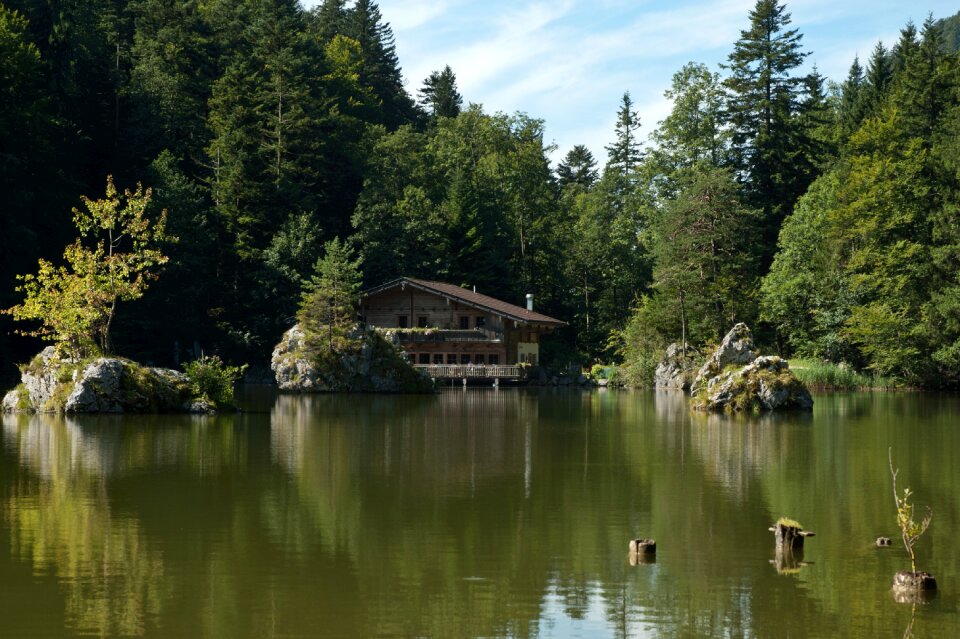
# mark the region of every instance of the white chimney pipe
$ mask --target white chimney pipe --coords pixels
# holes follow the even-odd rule
[[[533,310],[533,298],[534,298],[533,294],[527,292],[526,297],[526,304],[527,310],[532,312]]]

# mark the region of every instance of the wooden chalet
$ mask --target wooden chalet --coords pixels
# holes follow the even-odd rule
[[[404,277],[365,291],[360,300],[361,319],[367,326],[396,333],[402,347],[416,366],[426,368],[434,378],[513,378],[522,376],[519,364],[538,365],[541,336],[566,323],[532,310],[532,296],[527,296],[527,309],[451,284]]]

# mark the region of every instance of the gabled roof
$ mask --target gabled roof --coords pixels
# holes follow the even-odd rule
[[[403,277],[367,290],[362,293],[362,297],[366,298],[393,288],[409,286],[415,289],[431,293],[479,309],[509,318],[519,322],[552,326],[563,326],[565,322],[503,301],[462,287],[446,283]]]

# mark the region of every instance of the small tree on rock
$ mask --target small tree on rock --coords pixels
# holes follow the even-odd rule
[[[314,267],[314,273],[309,281],[305,282],[300,309],[297,315],[301,327],[308,336],[315,337],[326,336],[328,350],[335,350],[355,323],[355,302],[361,283],[360,259],[354,259],[353,249],[335,237],[324,245],[324,256],[317,261]]]
[[[176,239],[165,234],[166,210],[153,222],[145,215],[153,193],[139,184],[135,191],[125,190],[121,197],[108,175],[105,198],[96,201],[82,196],[83,209],[73,208],[73,221],[81,236],[63,250],[65,265],[58,266],[40,258],[38,273],[17,276],[24,283],[16,289],[26,294],[23,303],[2,311],[21,321],[41,321],[40,328],[19,333],[54,341],[61,354],[79,358],[110,351],[110,331],[119,301],[130,301],[142,297],[150,281],[157,277],[157,269],[169,260],[158,247],[162,242]]]

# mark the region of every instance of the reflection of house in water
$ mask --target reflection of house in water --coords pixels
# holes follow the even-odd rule
[[[404,350],[413,363],[428,370],[435,377],[468,377],[445,367],[470,365],[489,366],[509,366],[521,363],[537,364],[539,360],[539,345],[542,337],[565,322],[533,311],[533,296],[528,294],[526,309],[452,284],[408,278],[402,278],[365,291],[361,299],[361,312],[364,323],[370,327],[389,329],[396,333]],[[512,377],[513,371],[500,370],[498,375],[492,371],[489,377]]]
[[[524,478],[525,485],[530,482],[532,434],[538,420],[538,397],[512,391],[459,390],[440,393],[428,402],[421,396],[365,396],[362,401],[350,395],[280,395],[271,413],[271,446],[273,459],[293,474],[330,485],[350,479],[339,474],[353,472],[358,464],[365,469],[365,477],[401,477],[412,485],[426,487],[468,485],[472,488],[483,479],[509,477]]]

